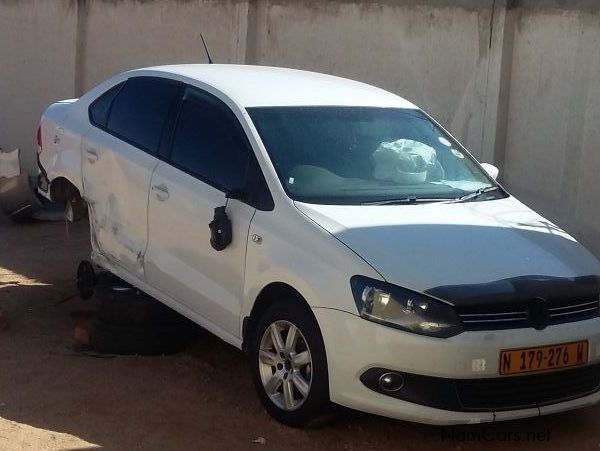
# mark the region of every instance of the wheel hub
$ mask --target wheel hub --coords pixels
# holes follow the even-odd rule
[[[288,321],[281,320],[273,323],[267,328],[263,334],[260,344],[258,363],[261,379],[266,393],[275,405],[284,410],[294,410],[301,406],[309,395],[312,381],[312,358],[310,350],[303,334],[295,325]]]

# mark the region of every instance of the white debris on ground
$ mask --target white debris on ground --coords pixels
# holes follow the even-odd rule
[[[19,159],[19,154],[20,150],[17,148],[12,151],[8,152],[3,151],[0,147],[0,178],[8,178],[17,176],[21,174]]]

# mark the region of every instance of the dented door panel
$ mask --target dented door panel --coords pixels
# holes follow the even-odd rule
[[[83,196],[88,204],[93,248],[129,271],[137,277],[144,280],[143,260],[147,242],[147,224],[148,192],[152,174],[158,162],[157,158],[97,128],[91,128],[84,138],[82,152]]]

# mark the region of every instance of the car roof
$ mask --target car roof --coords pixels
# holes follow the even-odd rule
[[[413,109],[418,108],[403,98],[384,90],[361,82],[319,73],[293,69],[262,66],[223,64],[186,64],[182,65],[156,66],[129,72],[159,72],[189,79],[211,86],[244,107],[275,106],[356,106],[406,108]]]

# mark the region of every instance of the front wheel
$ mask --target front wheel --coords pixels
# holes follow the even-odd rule
[[[293,427],[303,427],[319,423],[328,416],[330,409],[327,363],[322,336],[317,323],[309,309],[298,301],[294,300],[289,302],[274,305],[267,309],[259,320],[252,342],[252,362],[255,384],[260,398],[267,412],[280,422]]]

